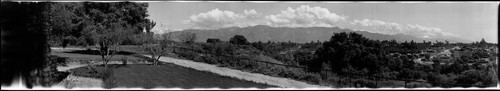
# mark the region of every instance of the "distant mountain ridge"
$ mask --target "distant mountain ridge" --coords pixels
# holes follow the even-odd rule
[[[329,40],[333,33],[346,32],[355,32],[361,34],[365,37],[375,40],[390,40],[394,39],[401,42],[408,41],[408,42],[412,40],[416,42],[429,41],[435,42],[435,40],[442,41],[447,40],[450,42],[461,42],[465,43],[467,41],[463,40],[454,38],[435,38],[429,39],[419,38],[408,35],[399,34],[393,35],[389,35],[376,33],[372,33],[364,31],[356,31],[348,29],[343,29],[336,27],[300,27],[296,28],[286,27],[273,27],[262,25],[258,25],[256,26],[245,27],[241,28],[237,27],[232,27],[216,29],[208,29],[204,30],[198,29],[186,29],[182,31],[174,31],[177,32],[192,32],[197,34],[197,42],[206,42],[206,39],[211,38],[215,38],[220,39],[223,41],[227,41],[235,35],[243,35],[248,41],[253,42],[261,41],[264,42],[270,41],[279,42],[286,42],[290,41],[291,42],[304,43],[314,41],[314,42],[318,41],[324,41]]]

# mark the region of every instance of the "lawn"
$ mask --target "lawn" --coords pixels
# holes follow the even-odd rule
[[[157,66],[147,65],[138,65],[130,65],[124,66],[114,69],[114,73],[112,77],[114,78],[117,87],[137,87],[152,88],[156,87],[175,88],[183,88],[187,89],[192,88],[254,88],[260,88],[277,87],[273,86],[246,81],[228,77],[218,75],[210,72],[198,71],[194,69],[188,68],[183,67],[172,64],[165,64]]]
[[[199,88],[219,88],[223,89],[232,88],[261,88],[278,87],[265,84],[257,83],[224,76],[221,76],[217,74],[183,67],[176,65],[168,63],[163,63],[165,64],[155,66],[147,64],[128,64],[130,65],[113,64],[108,67],[112,68],[111,75],[103,76],[105,69],[102,65],[97,66],[96,69],[98,72],[93,74],[85,67],[76,68],[71,70],[73,74],[77,76],[98,78],[104,80],[104,84],[106,88],[117,88],[115,87],[124,88],[180,88],[184,89]]]
[[[194,88],[260,88],[277,87],[269,85],[252,82],[223,76],[213,73],[203,71],[199,71],[194,69],[183,67],[173,64],[165,63],[161,63],[161,65],[155,66],[147,64],[131,64],[125,65],[117,64],[113,64],[108,68],[113,68],[109,72],[111,75],[104,76],[108,71],[104,69],[103,65],[96,65],[96,69],[97,73],[90,73],[90,72],[87,66],[85,67],[76,68],[71,70],[72,74],[78,76],[98,78],[104,80],[103,86],[107,88],[112,87],[128,87],[151,88],[159,87],[162,88],[183,88],[185,89]],[[97,54],[95,50],[72,50],[68,51],[52,51],[51,54],[61,57],[67,57],[69,62],[78,62],[82,60],[89,60],[100,61],[101,59],[100,55]],[[116,61],[121,60],[121,58],[125,57],[129,60],[144,60],[148,58],[138,54],[122,51],[124,52],[120,52],[112,58],[112,61]],[[131,47],[126,49],[132,49]]]

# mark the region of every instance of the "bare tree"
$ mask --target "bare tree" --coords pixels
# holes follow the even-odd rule
[[[170,52],[169,47],[173,45],[174,44],[173,37],[173,33],[168,32],[166,33],[156,35],[152,34],[143,36],[143,42],[142,47],[144,51],[148,54],[150,54],[153,61],[153,65],[158,65],[158,62],[160,57],[165,55]]]
[[[178,39],[182,42],[190,44],[190,43],[194,43],[194,41],[195,41],[197,37],[195,33],[189,32],[182,32],[178,35]]]
[[[118,52],[118,46],[123,38],[123,36],[119,36],[123,33],[120,31],[114,31],[116,32],[112,32],[101,34],[96,34],[95,37],[97,41],[97,43],[96,47],[99,51],[101,57],[104,63],[104,64],[106,68],[108,63],[114,55]]]

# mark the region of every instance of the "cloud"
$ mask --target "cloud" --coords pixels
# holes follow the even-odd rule
[[[302,5],[294,9],[290,7],[287,8],[287,10],[281,11],[281,13],[273,15],[269,15],[264,18],[267,20],[266,24],[271,26],[280,27],[343,27],[343,25],[345,25],[347,17],[338,15],[329,11],[328,9],[319,7],[311,7],[307,5]]]
[[[230,27],[235,27],[233,26],[242,27],[257,25],[256,21],[254,20],[258,20],[261,15],[262,14],[260,14],[254,10],[244,10],[244,14],[238,14],[231,11],[224,10],[220,10],[216,8],[212,10],[205,13],[202,13],[195,15],[190,16],[190,19],[185,21],[184,22],[192,27],[197,28],[203,28],[208,29]]]
[[[454,34],[442,31],[442,29],[433,27],[422,26],[417,24],[407,24],[405,25],[392,22],[386,22],[379,20],[372,20],[368,19],[358,20],[354,19],[356,20],[350,22],[350,24],[347,28],[360,31],[365,31],[374,33],[389,34],[389,35],[400,34],[411,35],[416,37],[425,38],[433,38],[439,36],[457,36]]]
[[[456,36],[458,35],[447,32],[444,32],[442,29],[433,27],[423,26],[416,24],[402,24],[391,22],[387,22],[379,20],[365,19],[361,20],[355,19],[351,19],[347,16],[339,15],[325,8],[319,7],[313,7],[306,5],[302,5],[295,8],[289,7],[277,14],[265,15],[265,16],[255,10],[245,10],[241,13],[236,13],[232,11],[214,9],[208,12],[191,15],[189,20],[184,21],[184,23],[189,25],[193,28],[200,29],[210,29],[230,27],[243,27],[259,25],[266,25],[274,27],[337,27],[350,29],[358,31],[365,31],[374,33],[389,34],[389,35],[400,34],[411,35],[416,37],[425,38],[431,38],[439,36]]]

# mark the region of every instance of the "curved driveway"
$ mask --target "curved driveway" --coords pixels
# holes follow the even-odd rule
[[[223,76],[227,76],[254,82],[261,83],[270,84],[268,85],[273,85],[286,88],[327,88],[327,87],[316,85],[308,84],[304,82],[293,80],[292,79],[275,77],[264,75],[262,74],[245,72],[238,70],[222,67],[218,67],[214,65],[208,64],[207,63],[195,62],[188,60],[177,59],[168,57],[160,57],[159,61],[170,63],[171,63],[182,66],[192,68],[197,70],[206,71],[218,74]],[[143,56],[152,57],[149,55],[145,55]]]

